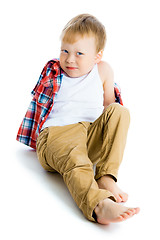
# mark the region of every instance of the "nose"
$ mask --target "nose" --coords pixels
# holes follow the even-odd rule
[[[75,58],[74,54],[68,54],[67,59],[66,58],[67,63],[74,63],[75,62]]]

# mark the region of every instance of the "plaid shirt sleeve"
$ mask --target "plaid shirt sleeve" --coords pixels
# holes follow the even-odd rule
[[[115,102],[119,103],[119,104],[123,105],[123,103],[121,95],[121,90],[118,84],[116,83],[114,83],[114,88],[115,98]]]
[[[32,93],[33,98],[30,104],[23,120],[18,131],[17,137],[16,139],[21,142],[35,149],[36,149],[36,141],[40,131],[43,124],[47,118],[51,110],[53,103],[53,99],[56,94],[57,94],[61,81],[61,76],[59,64],[58,60],[50,60],[45,66],[42,71],[38,81],[31,93]]]

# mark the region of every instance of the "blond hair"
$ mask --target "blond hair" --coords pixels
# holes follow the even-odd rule
[[[81,14],[71,19],[65,26],[62,32],[61,36],[61,40],[64,42],[71,43],[71,44],[75,43],[77,39],[77,35],[81,37],[87,36],[90,37],[95,37],[96,45],[96,49],[97,53],[101,50],[103,50],[105,46],[106,40],[106,33],[105,28],[99,20],[93,16],[89,14]]]

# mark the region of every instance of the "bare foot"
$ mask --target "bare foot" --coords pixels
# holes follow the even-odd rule
[[[106,225],[110,223],[120,222],[125,220],[131,217],[139,212],[141,210],[138,208],[128,208],[117,203],[113,201],[108,198],[101,201],[100,202],[96,207],[95,210],[94,210],[97,217],[97,222],[101,224],[105,224]]]
[[[116,200],[116,202],[120,203],[121,202],[126,202],[128,198],[128,194],[124,192],[119,188],[114,180],[108,175],[107,176],[103,176],[99,179],[97,181],[98,185],[100,189],[105,189],[109,191],[115,196]]]

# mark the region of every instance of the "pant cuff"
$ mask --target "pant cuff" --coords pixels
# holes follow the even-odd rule
[[[101,171],[101,172],[96,174],[95,176],[95,180],[97,180],[102,177],[108,175],[109,175],[113,178],[116,183],[117,181],[118,171]]]
[[[116,200],[113,194],[107,190],[101,189],[99,189],[101,192],[98,197],[98,198],[95,199],[92,203],[90,207],[87,212],[87,214],[84,213],[86,212],[83,212],[84,214],[87,218],[89,220],[93,222],[96,222],[96,215],[94,211],[94,210],[99,203],[101,201],[107,198],[111,198],[110,199],[116,202]]]

